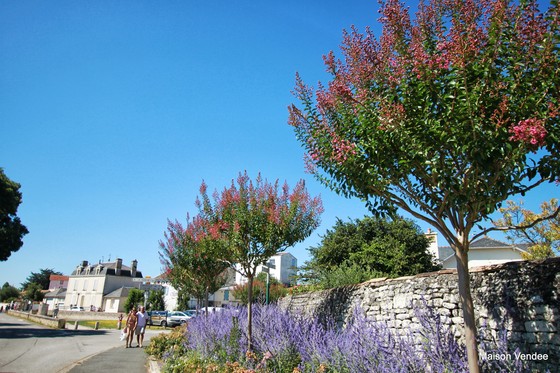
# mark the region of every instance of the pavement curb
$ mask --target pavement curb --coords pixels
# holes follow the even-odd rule
[[[148,357],[148,372],[153,373],[160,373],[161,371],[160,362],[152,357]]]

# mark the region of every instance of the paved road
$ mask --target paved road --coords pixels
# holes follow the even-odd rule
[[[107,367],[113,372],[142,373],[147,372],[146,364],[147,356],[142,348],[126,349],[120,339],[120,332],[116,330],[67,329],[61,330],[46,328],[8,315],[0,312],[0,373],[53,372],[70,372],[74,373],[107,371]],[[144,346],[148,344],[150,336],[161,333],[160,331],[147,330]],[[120,361],[127,361],[126,369],[120,369]]]

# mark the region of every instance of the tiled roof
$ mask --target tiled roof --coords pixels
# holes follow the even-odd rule
[[[66,293],[67,289],[65,288],[57,288],[56,290],[50,291],[45,294],[45,298],[61,298],[66,296]]]
[[[50,281],[67,281],[69,280],[69,276],[61,275],[57,275],[51,274],[49,278]]]
[[[106,263],[89,264],[90,271],[88,275],[96,275],[96,268],[101,266],[101,269],[97,275],[111,275],[116,276],[116,262],[108,262]],[[123,264],[121,267],[121,272],[120,276],[125,277],[131,277],[131,268]],[[85,275],[87,266],[82,268],[79,272],[77,267],[71,274],[72,276],[79,275]],[[141,271],[137,271],[134,277],[141,278],[143,277]]]
[[[491,238],[485,236],[475,241],[470,244],[470,248],[510,248],[513,246]]]
[[[131,289],[135,289],[132,287],[121,287],[106,295],[104,296],[107,298],[118,298],[127,297]]]
[[[493,249],[500,248],[515,249],[523,251],[527,251],[527,249],[532,245],[524,243],[511,245],[485,236],[471,243],[469,246],[470,249]],[[452,248],[448,246],[442,246],[438,247],[439,257],[440,260],[444,260],[455,254]]]

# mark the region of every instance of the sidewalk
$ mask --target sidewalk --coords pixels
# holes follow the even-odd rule
[[[161,332],[148,329],[144,338],[144,348],[135,347],[131,348],[125,348],[125,342],[121,340],[121,345],[92,356],[88,357],[77,362],[70,368],[63,372],[76,373],[110,372],[145,373],[160,373],[160,367],[157,361],[150,359],[148,354],[144,350],[149,345],[151,337]],[[132,346],[137,344],[135,339]]]
[[[79,362],[71,369],[67,372],[74,373],[113,372],[143,373],[147,372],[152,373],[160,373],[159,365],[155,361],[151,360],[145,352],[145,348],[125,348],[124,345],[106,351]]]

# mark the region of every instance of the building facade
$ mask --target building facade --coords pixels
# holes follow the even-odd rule
[[[528,244],[519,244],[511,245],[485,236],[471,243],[469,247],[469,260],[468,264],[470,268],[489,265],[499,264],[514,261],[519,261],[523,260],[522,254],[527,253]],[[437,233],[428,230],[426,235],[432,238],[430,247],[428,249],[435,258],[437,263],[441,264],[444,269],[456,269],[457,265],[453,249],[448,246],[438,246]]]
[[[270,275],[281,283],[287,286],[294,284],[297,271],[297,260],[290,252],[280,252],[273,256],[263,265],[259,265],[256,270],[257,275],[262,272],[264,267],[267,267]],[[235,284],[243,284],[247,282],[247,278],[238,272],[236,272]]]
[[[86,261],[81,262],[75,269],[69,277],[68,286],[64,303],[65,307],[78,306],[93,310],[103,309],[106,306],[105,301],[105,296],[122,287],[128,288],[139,287],[140,282],[134,281],[135,278],[143,278],[142,274],[137,268],[137,260],[133,260],[130,267],[128,267],[122,264],[122,259],[118,258],[115,262],[91,264]]]

